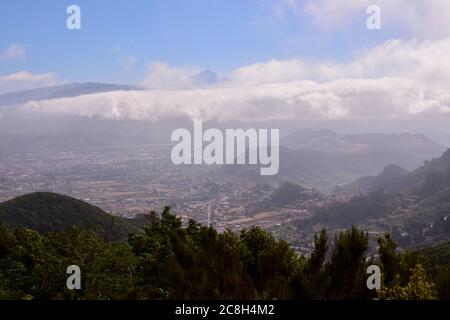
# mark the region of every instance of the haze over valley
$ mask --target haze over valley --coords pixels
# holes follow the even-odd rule
[[[428,243],[439,243],[448,239],[447,211],[441,208],[447,205],[444,195],[439,194],[448,186],[443,182],[426,192],[417,190],[431,188],[428,173],[416,173],[426,170],[436,174],[431,168],[433,163],[443,162],[436,171],[447,170],[448,158],[445,145],[434,141],[425,134],[408,132],[377,133],[346,130],[340,132],[321,127],[304,127],[300,120],[284,121],[281,127],[280,170],[276,176],[260,176],[256,167],[248,165],[196,165],[192,166],[174,165],[169,156],[174,143],[170,141],[170,132],[179,127],[193,128],[191,120],[185,117],[168,117],[155,120],[115,119],[25,111],[35,102],[81,97],[104,92],[143,92],[148,88],[88,83],[58,86],[0,95],[2,117],[0,161],[0,201],[35,192],[55,192],[83,200],[117,216],[131,218],[168,205],[186,222],[191,218],[204,223],[208,221],[220,230],[230,229],[237,230],[256,224],[287,240],[302,252],[309,253],[313,234],[324,226],[334,233],[353,224],[364,226],[373,236],[392,230],[404,246],[418,246]],[[206,127],[251,128],[254,123],[235,121],[219,122],[212,120],[205,123]],[[279,126],[280,122],[274,121],[258,122],[258,127],[270,128]],[[442,204],[433,203],[430,197],[437,197]],[[418,210],[429,211],[426,219]],[[440,229],[439,233],[429,230],[434,227]]]

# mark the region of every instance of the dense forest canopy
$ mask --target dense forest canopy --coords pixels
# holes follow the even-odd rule
[[[256,226],[237,233],[227,231],[220,233],[212,227],[203,226],[192,220],[184,227],[181,222],[167,207],[160,213],[152,212],[146,217],[147,225],[144,229],[131,232],[127,241],[113,241],[93,230],[72,227],[63,231],[42,234],[31,229],[22,228],[16,229],[0,226],[0,299],[7,299],[437,299],[450,299],[450,275],[450,245],[445,245],[433,250],[417,252],[405,251],[399,253],[396,243],[387,234],[378,238],[379,250],[375,257],[367,255],[368,235],[354,226],[329,240],[325,229],[314,237],[314,249],[310,256],[303,256],[296,253],[287,242],[275,239],[271,234]],[[366,284],[367,276],[366,267],[377,263],[382,269],[382,286],[380,290],[368,290]],[[70,265],[77,265],[81,268],[82,290],[68,290],[66,286],[66,268]]]

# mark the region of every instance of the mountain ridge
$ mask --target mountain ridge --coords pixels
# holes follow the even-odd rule
[[[116,91],[123,90],[127,91],[134,90],[142,90],[145,88],[132,85],[121,85],[115,84],[91,82],[81,83],[75,82],[77,83],[72,83],[54,86],[44,87],[26,90],[4,93],[0,95],[0,106],[7,106],[21,104],[31,101],[35,101],[60,98],[73,97],[81,95],[103,92]]]

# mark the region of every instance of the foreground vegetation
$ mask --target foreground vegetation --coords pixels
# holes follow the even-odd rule
[[[92,230],[88,231],[77,228],[45,234],[29,229],[11,229],[0,225],[0,299],[375,299],[450,299],[450,269],[449,264],[450,246],[442,246],[435,252],[398,252],[395,242],[387,235],[379,238],[379,253],[376,258],[367,256],[368,235],[354,227],[329,241],[325,230],[315,236],[315,248],[310,257],[298,256],[286,242],[274,239],[270,234],[257,227],[250,228],[238,234],[228,231],[219,234],[214,228],[202,226],[194,221],[190,221],[188,227],[182,227],[181,221],[166,208],[160,215],[152,211],[147,217],[148,223],[144,230],[131,233],[127,242],[112,242]],[[383,274],[381,290],[368,290],[366,286],[366,267],[374,263],[380,265]],[[68,290],[66,286],[66,267],[74,264],[80,266],[82,274],[82,290]]]

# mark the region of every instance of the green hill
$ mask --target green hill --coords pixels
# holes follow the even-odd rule
[[[315,198],[319,197],[319,193],[313,189],[309,189],[302,186],[289,181],[285,181],[275,190],[268,201],[267,206],[281,207],[297,203],[300,201],[304,201]]]
[[[359,192],[363,193],[374,190],[381,189],[390,192],[400,192],[413,194],[423,199],[433,194],[446,189],[450,187],[450,148],[439,157],[425,162],[424,164],[415,170],[408,172],[400,167],[395,165],[388,166],[380,175],[373,177],[363,177],[337,191],[348,194]]]
[[[22,196],[0,203],[0,223],[3,223],[11,228],[28,228],[36,230],[42,233],[47,233],[61,231],[66,229],[71,226],[76,226],[84,229],[93,228],[106,238],[111,240],[126,239],[129,232],[136,229],[126,219],[112,216],[99,208],[82,201],[66,196],[53,193],[41,192],[37,192]]]
[[[423,259],[428,268],[434,271],[435,267],[446,265],[450,265],[450,242],[442,244],[437,246],[425,248],[419,251],[418,252]]]

